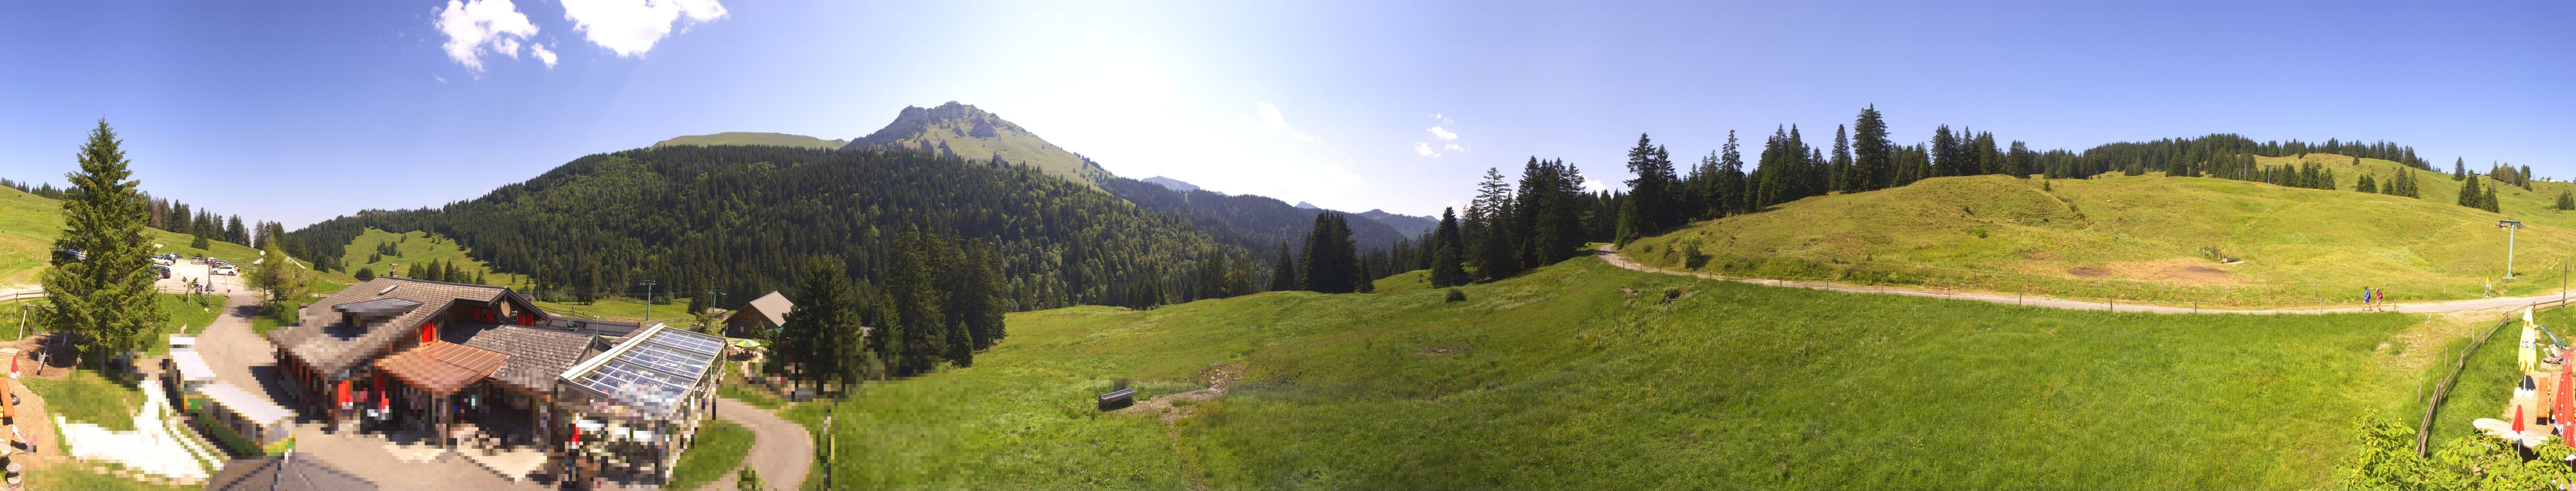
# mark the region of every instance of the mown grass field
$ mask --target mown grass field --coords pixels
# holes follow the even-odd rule
[[[1897,189],[1806,198],[1762,212],[1703,222],[1625,246],[1628,256],[1659,267],[1803,278],[1814,277],[2053,295],[2241,307],[2356,302],[2363,286],[2381,287],[2400,302],[2535,294],[2559,290],[2576,246],[2576,213],[2548,209],[2559,191],[2576,189],[2568,183],[2536,182],[2533,192],[2507,186],[2498,195],[2504,214],[2456,206],[2458,184],[2443,173],[2402,168],[2393,162],[2317,154],[2308,158],[2337,171],[2340,191],[2297,189],[2236,180],[2107,174],[2088,179],[2042,180],[1994,176],[1935,178]],[[2384,181],[2398,172],[2416,172],[2425,196],[2415,199],[2349,191],[2362,172]],[[2500,219],[2519,219],[2532,226],[2515,235],[2517,280],[2504,280],[2508,236],[2494,225]],[[2261,158],[2265,165],[2296,164],[2297,158]],[[2218,258],[2240,258],[2243,262],[2224,265]]]
[[[836,415],[835,482],[859,488],[1177,488],[1200,482],[1217,489],[1998,488],[2278,489],[2320,487],[2350,444],[2354,417],[2402,411],[2421,366],[2401,356],[2426,317],[2394,313],[2311,316],[2199,316],[2065,311],[1933,299],[1784,289],[1620,270],[1586,257],[1495,283],[1464,287],[1468,301],[1443,303],[1444,289],[1340,295],[1277,292],[1140,311],[1088,306],[1011,315],[1009,338],[967,368],[863,387],[842,403],[794,405],[785,415],[821,432],[825,413]],[[1154,416],[1097,413],[1090,398],[1126,378],[1148,398],[1202,388],[1201,369],[1235,363],[1247,374],[1225,397],[1185,406],[1193,413],[1169,430]],[[1620,287],[1688,292],[1671,306],[1632,303]]]

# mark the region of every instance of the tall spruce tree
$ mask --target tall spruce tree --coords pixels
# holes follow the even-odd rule
[[[1435,230],[1431,248],[1430,281],[1433,287],[1442,288],[1467,284],[1470,280],[1463,266],[1463,260],[1459,252],[1464,246],[1459,223],[1453,208],[1444,208],[1442,219]]]
[[[1302,264],[1306,290],[1324,293],[1350,293],[1356,291],[1357,262],[1355,246],[1350,239],[1350,232],[1344,215],[1336,212],[1318,213],[1314,226],[1307,235]]]
[[[1859,113],[1853,126],[1855,139],[1853,146],[1854,166],[1862,176],[1846,188],[1847,192],[1864,191],[1891,187],[1896,179],[1894,166],[1891,160],[1893,151],[1887,128],[1882,116],[1871,104]]]
[[[144,233],[145,205],[113,129],[101,118],[76,156],[81,170],[65,174],[73,190],[61,203],[65,229],[57,240],[51,266],[40,274],[41,283],[54,307],[43,319],[57,332],[72,334],[85,354],[100,355],[137,349],[145,334],[154,332],[169,321],[153,286],[157,278],[152,269]],[[78,255],[58,251],[81,251]]]
[[[857,310],[857,294],[841,262],[837,259],[817,258],[808,262],[797,284],[795,292],[796,305],[784,316],[786,323],[773,343],[780,363],[776,364],[791,380],[822,386],[827,384],[856,382],[855,377],[850,376],[856,367],[851,361],[861,342],[850,334],[858,331],[861,324]]]
[[[1718,212],[1711,217],[1730,215],[1749,211],[1746,193],[1746,175],[1744,163],[1735,131],[1729,130],[1728,137],[1719,156],[1715,175],[1711,179],[1709,192],[1712,205]]]
[[[1298,272],[1296,264],[1292,256],[1292,251],[1286,242],[1282,240],[1277,247],[1277,256],[1272,268],[1272,278],[1269,287],[1269,291],[1286,291],[1299,289]]]
[[[1627,154],[1626,169],[1636,176],[1626,181],[1630,188],[1627,198],[1638,202],[1638,223],[1649,229],[1657,229],[1679,224],[1670,217],[1672,210],[1672,195],[1677,179],[1669,154],[1664,148],[1654,145],[1647,135],[1641,134],[1636,146],[1631,148]]]
[[[1854,160],[1852,150],[1845,126],[1837,125],[1833,147],[1829,175],[1833,178],[1829,189],[1847,191],[1852,185],[1846,181],[1858,179],[1851,170],[1854,164]]]
[[[1518,249],[1520,231],[1511,226],[1517,222],[1513,191],[1497,168],[1489,168],[1484,180],[1479,184],[1479,194],[1470,206],[1464,231],[1470,244],[1469,260],[1474,267],[1474,276],[1485,281],[1508,277],[1519,272]]]
[[[886,282],[897,339],[890,357],[897,372],[903,374],[924,373],[933,370],[950,356],[947,321],[944,314],[946,300],[936,286],[941,266],[937,262],[940,240],[916,224],[899,233],[888,269]]]
[[[2483,209],[2483,196],[2478,179],[2461,179],[2462,185],[2457,201],[2460,206]]]

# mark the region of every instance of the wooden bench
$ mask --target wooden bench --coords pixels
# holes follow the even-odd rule
[[[1106,411],[1127,407],[1133,404],[1135,392],[1133,389],[1121,389],[1116,391],[1098,396],[1097,401],[1099,410]]]

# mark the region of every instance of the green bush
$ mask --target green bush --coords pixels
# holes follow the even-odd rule
[[[1467,299],[1465,294],[1461,290],[1454,288],[1447,290],[1445,298],[1445,302],[1462,302]]]

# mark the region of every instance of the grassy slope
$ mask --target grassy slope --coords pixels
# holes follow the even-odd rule
[[[809,136],[761,132],[724,132],[707,135],[691,135],[677,137],[655,143],[654,147],[681,145],[698,145],[705,146],[728,145],[763,145],[829,149],[836,149],[846,145],[847,140],[826,140]]]
[[[644,302],[638,299],[621,298],[604,298],[588,304],[576,302],[536,302],[538,308],[561,315],[568,315],[582,318],[634,322],[646,320],[647,311]],[[678,326],[690,325],[694,318],[687,313],[685,300],[666,304],[657,304],[652,306],[649,313],[652,319]]]
[[[46,198],[8,188],[0,188],[0,285],[33,285],[37,283],[37,274],[44,266],[53,242],[59,237],[64,226],[60,214],[60,201]],[[162,246],[157,251],[189,255],[206,254],[243,264],[258,257],[258,252],[246,246],[220,241],[211,241],[208,250],[189,247],[192,238],[188,235],[147,228],[148,241]]]
[[[700,488],[740,466],[754,442],[754,434],[746,428],[732,422],[720,420],[708,420],[696,434],[694,444],[681,457],[673,469],[672,477],[666,489],[689,490]]]
[[[468,274],[483,273],[487,284],[502,285],[518,285],[523,277],[514,274],[495,272],[481,262],[467,256],[467,250],[454,240],[420,231],[397,233],[369,228],[344,248],[342,263],[351,274],[362,268],[370,268],[380,276],[398,268],[407,273],[412,267],[440,261],[449,261]],[[372,263],[366,261],[380,243],[393,242],[399,255],[382,257]]]
[[[1081,182],[1090,182],[1094,175],[1107,172],[1084,165],[1082,158],[1027,131],[1012,129],[998,129],[994,137],[970,137],[974,122],[964,120],[944,120],[932,124],[923,133],[898,140],[896,144],[904,148],[917,149],[925,141],[934,147],[944,143],[960,157],[971,159],[987,159],[997,154],[1009,162],[1025,166],[1032,166],[1050,174],[1062,176]]]
[[[1593,259],[1579,259],[1502,282],[1465,287],[1468,302],[1443,303],[1441,289],[1357,296],[1279,292],[1138,311],[1088,306],[1012,315],[1009,339],[967,368],[867,387],[837,408],[840,427],[838,481],[861,487],[1170,488],[1200,478],[1219,488],[1389,489],[1424,488],[1765,488],[1995,487],[2284,488],[2320,486],[2348,443],[2347,424],[2359,414],[2400,410],[2416,373],[2380,343],[2424,318],[2400,313],[2309,316],[2170,316],[2063,311],[1931,299],[1782,289],[1618,270]],[[1097,414],[1088,401],[1117,378],[1133,378],[1146,397],[1196,389],[1193,373],[1215,363],[1246,363],[1249,376],[1227,397],[1195,405],[1202,415],[1181,421],[1176,443],[1152,417]],[[1691,291],[1672,307],[1626,305],[1621,286]],[[806,403],[787,414],[816,429],[827,406]]]
[[[2503,295],[2556,291],[2576,240],[2576,213],[2547,210],[2559,190],[2576,188],[2566,183],[2538,183],[2538,192],[2509,188],[2499,195],[2505,215],[2455,206],[2458,185],[2445,174],[2406,169],[2388,161],[2366,160],[2357,172],[2349,157],[2310,156],[2336,170],[2342,191],[2296,189],[2225,179],[2106,175],[2092,180],[2049,180],[2052,191],[2042,191],[2040,181],[1997,176],[1936,178],[1898,189],[1807,198],[1764,212],[1704,222],[1629,245],[1630,256],[1668,268],[1686,263],[1674,246],[1695,237],[1712,259],[1702,268],[1802,276],[1827,271],[1799,261],[1765,262],[1763,258],[1874,260],[1880,262],[2025,272],[2036,275],[1965,274],[1953,271],[1892,268],[1905,281],[1992,290],[2181,301],[2315,300],[2351,302],[2363,286],[2384,287],[2399,301],[2479,297],[2504,267],[2507,236],[2493,226],[2497,219],[2519,218],[2534,226],[2516,236],[2518,280],[2498,285]],[[2422,200],[2348,191],[2363,171],[2385,178],[2401,170],[2420,174]],[[2111,283],[2101,288],[2077,271],[2113,278],[2202,284]],[[2206,247],[2248,262],[2221,266],[2203,252]],[[2287,157],[2262,159],[2267,166],[2297,163]]]

